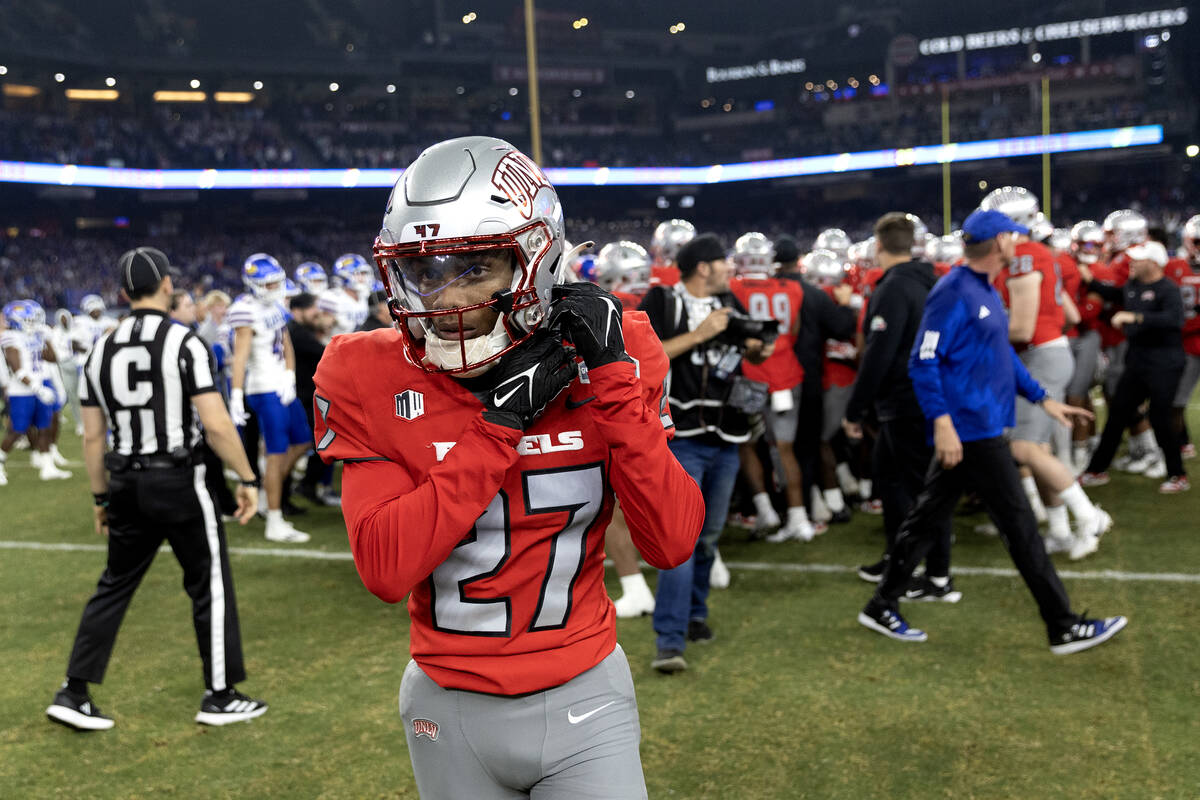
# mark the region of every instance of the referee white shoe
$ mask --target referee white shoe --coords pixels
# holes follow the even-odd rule
[[[265,538],[271,541],[287,543],[304,543],[310,540],[310,535],[296,529],[288,522],[281,520],[268,520],[265,533]]]
[[[202,700],[200,710],[195,717],[196,722],[212,726],[221,726],[233,723],[251,720],[266,713],[268,706],[265,702],[251,698],[231,688],[219,693],[207,690]]]

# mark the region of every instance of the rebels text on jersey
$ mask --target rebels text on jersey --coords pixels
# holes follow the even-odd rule
[[[747,361],[742,362],[742,374],[748,379],[767,383],[770,391],[790,389],[803,382],[804,372],[794,351],[795,333],[803,298],[803,288],[798,281],[775,278],[739,277],[730,280],[730,290],[753,319],[772,319],[778,323],[778,335],[772,355],[758,366]]]
[[[1006,308],[1012,308],[1008,282],[1032,275],[1040,275],[1037,316],[1031,340],[1025,345],[1013,345],[1018,351],[1026,347],[1035,347],[1064,336],[1065,316],[1061,298],[1063,283],[1060,268],[1051,251],[1043,244],[1031,241],[1018,243],[1015,248],[1015,254],[1009,266],[1001,271],[995,282]]]
[[[282,386],[286,368],[283,343],[283,335],[286,328],[285,310],[279,303],[264,304],[250,295],[240,295],[230,308],[225,321],[235,333],[240,328],[249,327],[253,333],[248,361],[246,366],[245,391],[247,395],[278,392]]]
[[[389,603],[409,596],[411,656],[439,686],[504,695],[520,694],[558,686],[602,661],[616,646],[615,615],[603,582],[604,533],[618,497],[635,544],[647,562],[664,569],[683,563],[691,554],[705,514],[701,492],[669,451],[659,408],[666,355],[648,323],[629,313],[623,326],[628,350],[636,363],[618,362],[590,370],[588,385],[574,380],[525,432],[484,421],[481,402],[454,377],[426,373],[404,359],[400,334],[391,328],[336,338],[327,348],[315,377],[316,447],[324,460],[344,459],[343,510],[356,566],[367,589]]]

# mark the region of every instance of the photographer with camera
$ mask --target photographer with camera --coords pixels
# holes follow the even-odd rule
[[[687,641],[706,642],[712,640],[706,601],[717,540],[723,527],[739,466],[739,444],[750,440],[750,414],[761,410],[766,400],[766,385],[748,380],[740,373],[743,359],[758,365],[772,354],[774,343],[763,340],[771,324],[750,319],[728,289],[733,266],[727,261],[725,249],[716,235],[705,234],[684,245],[676,255],[682,281],[672,287],[653,286],[641,304],[671,361],[669,405],[677,430],[669,448],[703,492],[706,518],[692,558],[677,568],[659,571],[654,618],[658,653],[651,666],[664,673],[673,673],[688,668],[683,656]]]

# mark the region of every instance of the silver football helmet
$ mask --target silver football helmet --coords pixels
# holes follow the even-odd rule
[[[1115,253],[1123,251],[1146,240],[1148,235],[1148,223],[1145,217],[1139,212],[1129,209],[1123,209],[1111,213],[1105,217],[1102,228],[1111,252]]]
[[[839,255],[832,251],[824,249],[817,249],[804,256],[801,260],[801,271],[810,280],[822,287],[836,286],[842,283],[846,276],[845,264]]]
[[[680,248],[696,237],[696,228],[692,223],[681,219],[671,219],[659,224],[655,230],[652,237],[650,251],[656,262],[664,264],[673,263]]]
[[[635,242],[623,240],[607,244],[599,251],[594,263],[594,282],[607,291],[619,290],[634,293],[644,293],[649,289],[651,272],[651,259],[645,248]]]
[[[952,234],[936,238],[927,249],[926,256],[928,261],[937,262],[952,265],[960,263],[964,256],[964,247],[960,238]]]
[[[443,141],[426,149],[406,170],[393,188],[373,253],[390,299],[391,314],[398,320],[409,358],[428,372],[477,376],[533,334],[548,313],[552,288],[565,280],[563,212],[557,193],[537,164],[506,141],[490,137],[474,136]],[[514,269],[510,289],[470,306],[439,307],[439,299],[450,285],[464,285],[477,276],[483,264],[498,259],[506,260]],[[495,309],[500,315],[492,331],[471,338],[445,339],[438,335],[433,319],[456,314],[461,328],[464,313],[484,308]]]
[[[1182,235],[1184,250],[1187,258],[1191,261],[1196,262],[1200,261],[1200,213],[1188,219],[1184,225],[1182,231]]]
[[[920,260],[926,257],[926,249],[930,235],[928,228],[922,220],[917,215],[910,213],[906,213],[905,215],[913,225],[914,236],[912,249],[911,253],[914,260]]]
[[[1045,243],[1054,232],[1054,225],[1047,219],[1043,213],[1039,211],[1035,216],[1034,220],[1029,226],[1031,239],[1036,242]]]
[[[847,254],[847,259],[852,265],[860,270],[872,269],[877,266],[876,255],[876,241],[873,236],[865,240],[852,244]]]
[[[89,314],[96,312],[103,313],[106,309],[105,303],[99,294],[86,294],[80,301],[80,308],[82,313]]]
[[[1020,225],[1031,228],[1034,224],[1040,211],[1038,198],[1027,189],[1017,186],[1004,186],[989,192],[982,200],[979,207],[984,210],[998,210]]]
[[[817,235],[812,250],[822,249],[832,251],[845,260],[853,242],[843,229],[837,228],[828,228]]]
[[[1072,239],[1070,229],[1064,228],[1055,228],[1048,238],[1047,243],[1051,250],[1057,253],[1069,253],[1071,250]]]
[[[772,273],[775,259],[773,243],[763,234],[759,232],[748,232],[739,237],[735,242],[731,257],[737,274],[745,276],[749,275],[768,276]]]
[[[1105,238],[1104,231],[1098,223],[1092,220],[1082,220],[1074,225],[1070,230],[1071,245],[1070,251],[1074,258],[1081,264],[1090,265],[1097,263],[1102,255]]]

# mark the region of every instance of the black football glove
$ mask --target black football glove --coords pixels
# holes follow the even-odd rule
[[[578,375],[573,356],[562,343],[561,334],[543,328],[536,331],[530,339],[502,358],[493,370],[495,383],[484,397],[485,409],[481,415],[488,421],[519,430],[527,428],[540,413]]]
[[[619,300],[596,285],[587,281],[554,287],[548,324],[551,329],[560,331],[574,346],[588,368],[595,368],[618,361],[633,362],[626,352],[622,329],[622,307]]]

